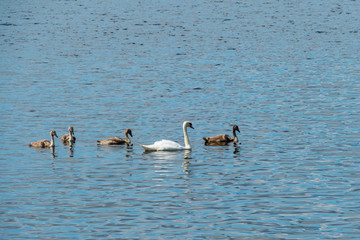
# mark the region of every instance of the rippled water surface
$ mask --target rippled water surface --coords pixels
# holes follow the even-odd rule
[[[360,84],[360,1],[129,1],[44,1],[16,1],[2,0],[0,4],[0,120],[0,164],[0,235],[2,239],[360,239],[360,106],[359,102]],[[183,143],[181,124],[185,120],[191,121],[195,129],[188,129],[193,151],[144,153],[139,144],[149,144],[164,138]],[[55,129],[59,136],[65,134],[69,125],[74,126],[77,143],[72,151],[57,139],[55,151],[28,148],[29,142],[49,137],[49,131]],[[204,146],[202,137],[231,132],[232,124],[240,126],[240,144],[214,147]],[[95,140],[122,135],[125,128],[132,128],[134,147],[98,147]]]

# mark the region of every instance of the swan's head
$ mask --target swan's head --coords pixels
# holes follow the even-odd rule
[[[127,128],[125,131],[125,135],[129,135],[128,134],[132,137],[133,137],[131,129]]]
[[[236,131],[238,131],[240,134],[240,131],[237,125],[234,125],[233,128],[234,133]]]
[[[54,136],[58,137],[56,132],[57,131],[54,130],[50,131],[50,135],[53,136]]]
[[[195,128],[193,127],[191,122],[187,121],[186,120],[183,124],[183,126],[184,128],[189,127],[193,129]]]
[[[68,129],[68,131],[72,133],[73,135],[74,133],[74,129],[71,125]]]

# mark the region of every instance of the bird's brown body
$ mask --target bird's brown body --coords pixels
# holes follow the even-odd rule
[[[237,139],[236,131],[240,132],[240,131],[237,125],[234,125],[232,129],[233,134],[233,138],[226,134],[218,135],[210,137],[204,137],[205,145],[225,145],[231,142],[238,142],[238,137]]]
[[[64,145],[73,145],[75,143],[76,139],[76,137],[74,135],[74,129],[71,125],[68,129],[69,131],[69,133],[61,136],[61,138],[60,138]]]
[[[52,141],[50,141],[46,139],[40,140],[35,142],[31,142],[29,145],[30,147],[39,148],[48,148],[55,147],[54,136],[58,137],[56,133],[57,132],[53,130],[53,131],[50,132],[51,140]]]
[[[99,140],[97,141],[98,145],[122,145],[127,144],[128,146],[131,145],[131,141],[128,135],[130,135],[132,138],[132,133],[131,129],[126,129],[124,133],[125,135],[125,139],[124,139],[117,137],[112,137],[108,139],[104,140]]]

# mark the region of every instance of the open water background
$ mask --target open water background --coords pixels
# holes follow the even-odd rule
[[[64,1],[17,1],[1,0],[0,5],[0,141],[0,201],[0,239],[360,239],[360,102],[360,1],[264,1],[200,1],[124,1]],[[145,154],[139,144],[149,144],[164,138],[183,143],[181,124],[185,120],[191,120],[196,130],[189,129],[192,152],[159,153]],[[59,136],[65,134],[69,125],[74,126],[78,142],[72,152],[56,138],[56,152],[28,148],[29,142],[49,137],[49,130],[55,129]],[[231,132],[231,124],[239,124],[241,146],[208,147],[203,145],[202,137]],[[97,147],[96,140],[123,134],[124,128],[132,128],[134,147]]]

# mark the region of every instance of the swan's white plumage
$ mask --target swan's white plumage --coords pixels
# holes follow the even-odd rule
[[[141,145],[145,150],[150,151],[172,151],[190,149],[180,145],[179,143],[172,141],[162,139],[164,140],[154,142],[154,144],[150,145]]]
[[[187,129],[187,127],[193,128],[191,123],[189,121],[185,121],[183,124],[184,141],[185,145],[186,146],[181,146],[179,143],[169,140],[162,139],[164,140],[154,142],[154,144],[150,145],[141,145],[145,150],[146,151],[169,151],[186,150],[190,150],[191,148],[190,142],[188,138]]]

